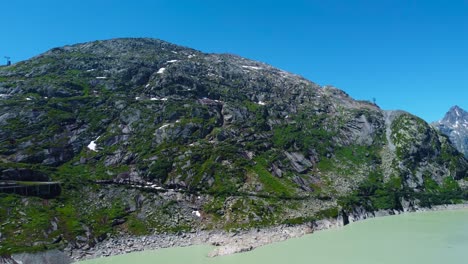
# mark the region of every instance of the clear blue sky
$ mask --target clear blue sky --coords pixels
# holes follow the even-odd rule
[[[370,100],[374,97],[383,109],[403,109],[430,121],[439,120],[453,104],[468,110],[468,1],[456,0],[439,1],[385,0],[353,1],[297,0],[280,1],[246,0],[227,1],[217,0],[180,1],[172,0],[42,0],[15,0],[1,2],[2,18],[1,27],[0,56],[10,55],[15,62],[29,58],[54,47],[81,42],[119,37],[149,37],[161,39],[207,52],[228,52],[264,62],[288,71],[299,74],[321,85],[330,84],[342,89],[355,98]]]

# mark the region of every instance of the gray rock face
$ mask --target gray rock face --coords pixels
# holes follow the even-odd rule
[[[12,255],[10,259],[11,263],[34,264],[67,264],[72,263],[72,259],[64,253],[58,250],[52,250],[43,252],[35,253],[28,253],[16,254]]]
[[[451,141],[456,147],[462,153],[468,158],[468,112],[458,106],[454,106],[448,111],[443,119],[432,124],[441,132],[449,137]]]
[[[293,168],[299,173],[305,172],[308,168],[312,167],[313,164],[308,160],[300,153],[293,153],[285,152],[286,157],[287,157],[292,164]]]

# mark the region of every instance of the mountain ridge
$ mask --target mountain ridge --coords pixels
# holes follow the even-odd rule
[[[30,60],[0,69],[0,160],[1,178],[46,175],[49,180],[62,182],[62,194],[52,199],[4,195],[0,207],[8,217],[2,219],[1,254],[54,247],[89,248],[112,236],[170,232],[187,232],[206,229],[244,229],[284,224],[301,224],[325,218],[351,215],[355,212],[413,208],[460,201],[466,198],[467,160],[451,145],[449,140],[421,119],[403,111],[384,111],[371,102],[353,100],[345,92],[331,86],[320,86],[304,78],[258,62],[227,54],[208,54],[162,41],[147,39],[113,39],[79,44],[53,49]]]

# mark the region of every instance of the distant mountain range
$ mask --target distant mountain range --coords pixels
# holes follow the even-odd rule
[[[432,124],[437,128],[444,134],[448,136],[457,149],[461,152],[468,158],[468,112],[458,106],[453,106],[446,114],[444,118],[437,122]]]

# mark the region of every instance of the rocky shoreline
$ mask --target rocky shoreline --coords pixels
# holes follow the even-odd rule
[[[294,226],[286,226],[284,225],[266,228],[228,232],[219,230],[205,231],[200,231],[191,233],[175,234],[159,234],[136,237],[130,236],[115,238],[110,238],[92,248],[86,250],[66,248],[65,251],[74,261],[110,256],[139,251],[150,250],[172,247],[179,247],[206,244],[216,246],[215,250],[208,255],[212,257],[248,251],[260,246],[279,241],[301,236],[310,233],[316,230],[312,224],[303,224]],[[338,225],[338,220],[335,224]]]
[[[357,208],[350,214],[346,216],[341,215],[337,218],[321,220],[293,226],[287,225],[281,225],[272,227],[231,232],[216,230],[176,234],[159,234],[143,236],[127,236],[107,239],[92,248],[84,249],[74,249],[70,246],[66,248],[63,252],[57,250],[33,254],[14,254],[11,259],[18,262],[3,262],[6,263],[52,263],[57,264],[57,259],[61,260],[59,264],[62,264],[97,258],[147,250],[155,250],[163,248],[178,247],[207,244],[217,247],[209,253],[210,257],[220,256],[249,251],[261,246],[276,242],[283,241],[287,239],[299,237],[321,230],[342,227],[347,224],[371,218],[394,215],[412,212],[438,211],[468,209],[468,203],[463,204],[443,205],[434,206],[430,208],[406,208],[403,210],[383,210],[372,212],[368,212],[361,208]],[[42,261],[38,258],[37,254],[40,254]],[[56,261],[50,262],[46,261],[49,259]],[[33,262],[24,261],[34,259]]]
[[[264,245],[302,236],[316,231],[340,227],[350,223],[376,217],[395,215],[411,212],[438,211],[464,209],[468,209],[468,203],[463,204],[443,205],[434,206],[430,208],[407,208],[401,211],[397,210],[382,210],[374,212],[368,212],[361,208],[357,208],[353,213],[345,217],[341,216],[333,219],[325,219],[309,223],[291,226],[287,225],[283,225],[259,229],[244,230],[235,232],[229,232],[217,230],[209,231],[200,231],[192,233],[174,234],[160,234],[137,237],[130,236],[117,238],[111,238],[106,240],[92,248],[85,250],[67,248],[65,252],[75,261],[97,258],[122,254],[139,251],[150,250],[172,247],[179,247],[204,244],[212,245],[217,247],[208,255],[211,257],[226,255],[248,251]]]

